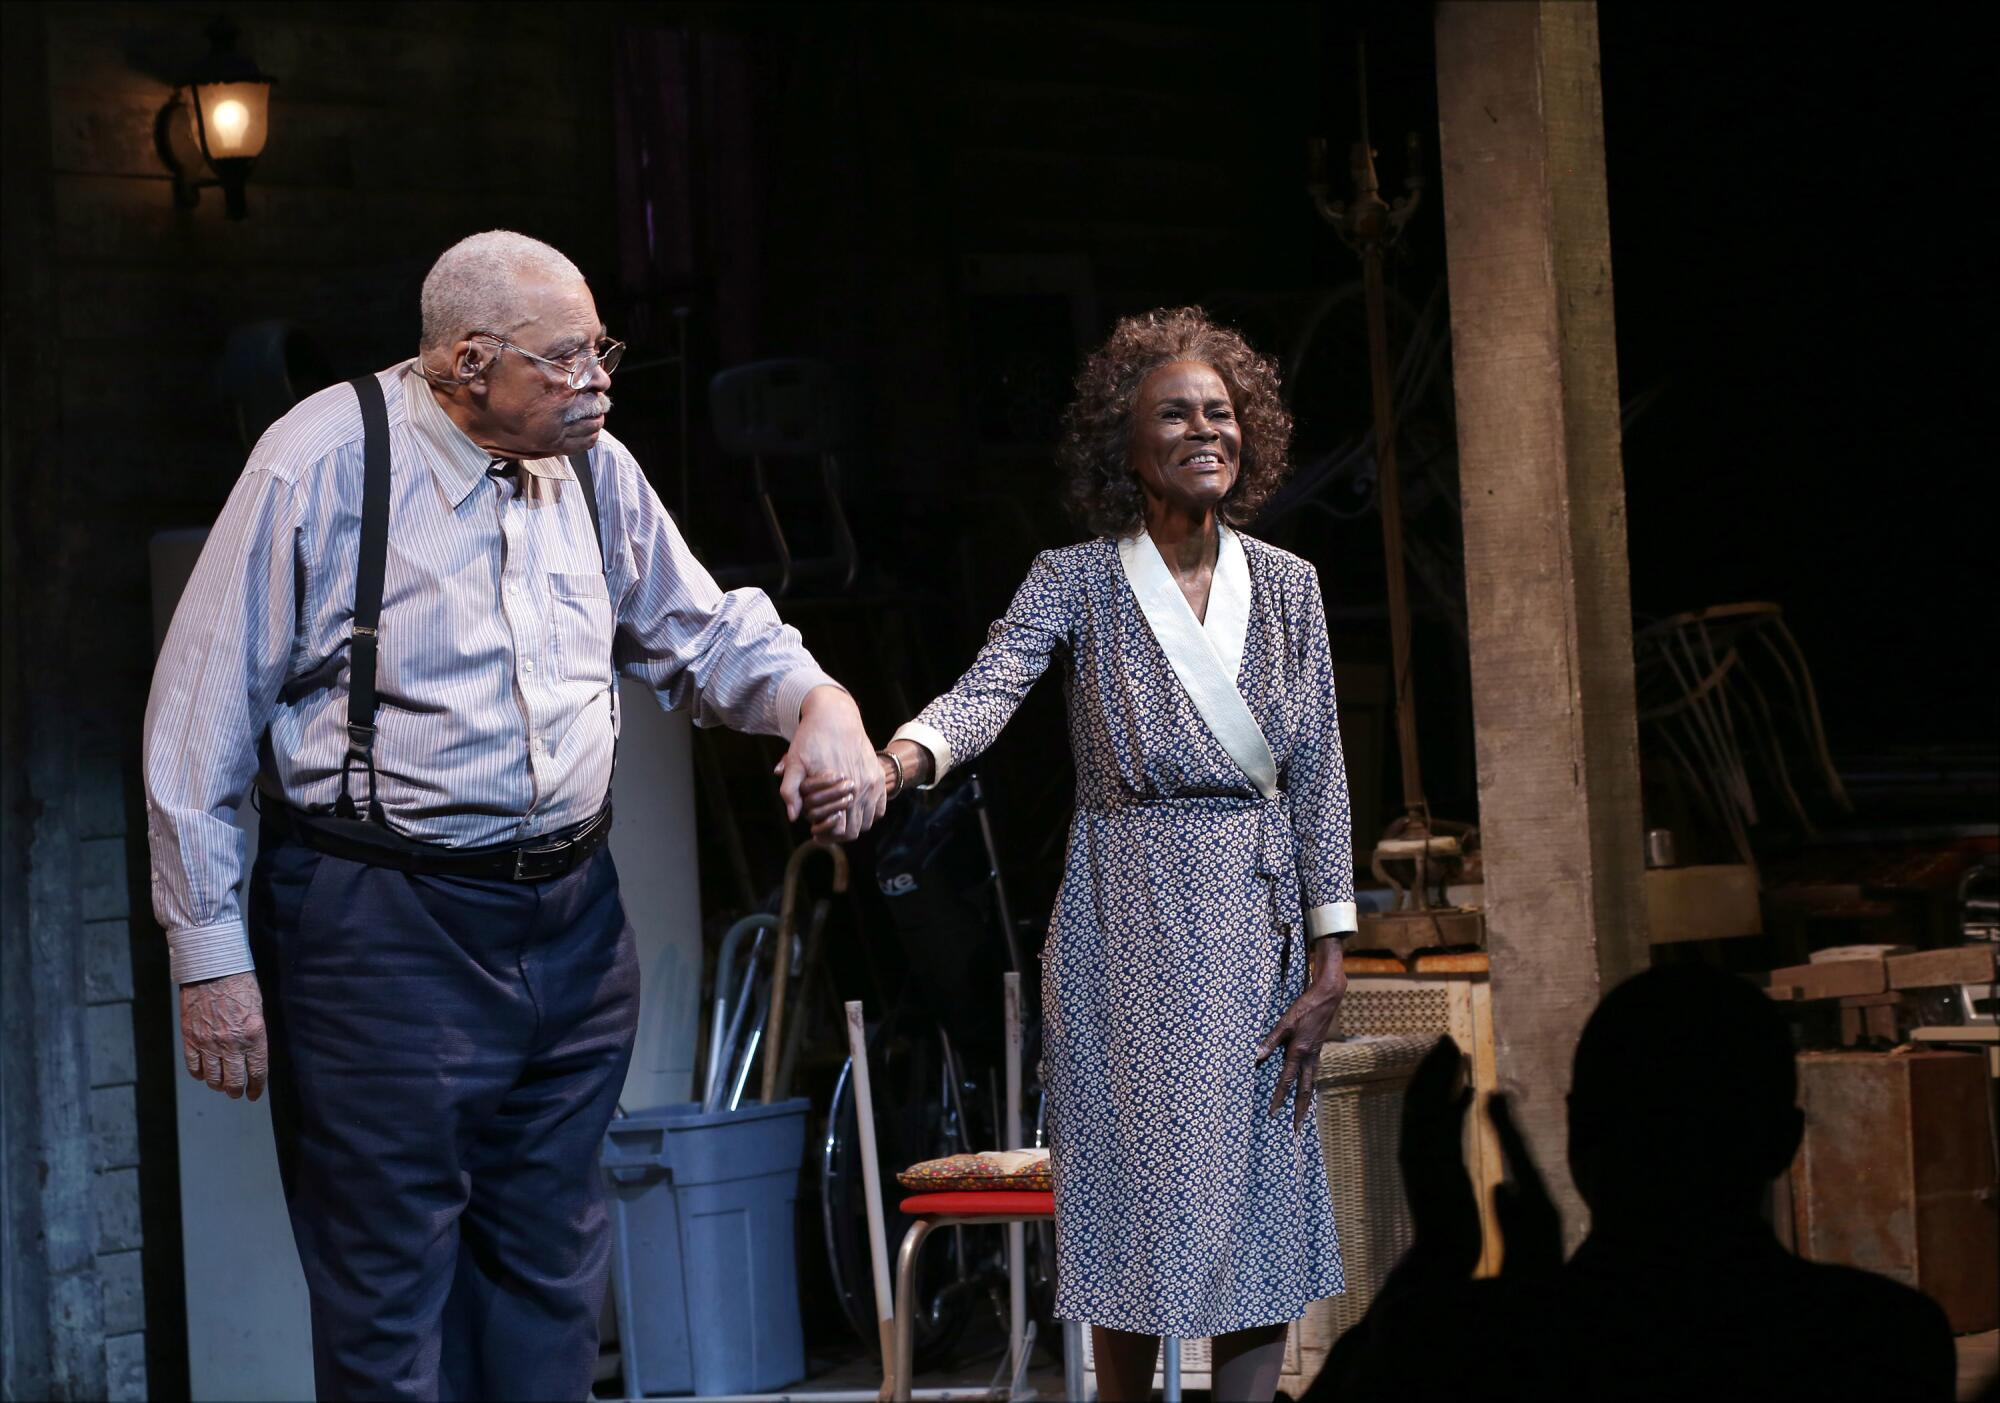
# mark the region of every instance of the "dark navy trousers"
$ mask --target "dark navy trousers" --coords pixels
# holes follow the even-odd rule
[[[266,831],[251,882],[248,918],[271,1050],[270,1098],[282,1181],[310,1296],[318,1399],[583,1399],[590,1393],[611,1243],[596,1156],[625,1078],[637,1026],[638,968],[611,855],[603,848],[568,876],[537,883],[419,876],[322,855]]]

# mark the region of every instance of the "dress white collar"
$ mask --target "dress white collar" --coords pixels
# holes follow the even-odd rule
[[[1251,611],[1251,587],[1246,556],[1239,537],[1226,525],[1218,523],[1219,546],[1205,618],[1197,620],[1151,535],[1141,527],[1136,534],[1119,538],[1119,552],[1129,578],[1133,576],[1135,563],[1151,588],[1157,588],[1162,578],[1173,587],[1172,596],[1208,643],[1233,687],[1240,673]],[[1167,602],[1163,591],[1160,602]]]
[[[1277,794],[1275,760],[1237,685],[1248,630],[1251,592],[1245,553],[1234,532],[1219,524],[1219,551],[1205,620],[1198,620],[1158,548],[1143,528],[1117,541],[1120,563],[1143,615],[1197,710],[1225,750],[1267,798]]]

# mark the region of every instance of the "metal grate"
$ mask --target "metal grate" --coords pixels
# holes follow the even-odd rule
[[[1364,1035],[1397,1034],[1425,1034],[1434,1039],[1437,1035],[1452,1033],[1451,1002],[1446,986],[1386,988],[1375,987],[1377,981],[1355,981],[1350,987],[1340,1007],[1341,1034],[1349,1039]]]

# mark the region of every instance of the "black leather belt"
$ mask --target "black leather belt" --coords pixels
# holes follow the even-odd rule
[[[604,845],[611,828],[612,810],[608,802],[598,815],[575,826],[518,843],[465,849],[445,848],[406,839],[377,823],[309,813],[265,796],[260,799],[263,827],[268,833],[341,859],[426,875],[469,877],[525,882],[548,880],[567,875]]]

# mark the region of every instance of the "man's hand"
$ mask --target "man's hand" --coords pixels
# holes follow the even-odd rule
[[[1269,1111],[1273,1119],[1281,1113],[1287,1094],[1295,1091],[1294,1129],[1302,1128],[1311,1102],[1313,1080],[1317,1067],[1319,1051],[1347,988],[1341,943],[1337,936],[1318,939],[1318,963],[1311,983],[1287,1011],[1259,1048],[1257,1061],[1262,1062],[1281,1045],[1287,1047],[1283,1068]]]
[[[234,1099],[247,1095],[253,1101],[261,1096],[268,1078],[268,1053],[260,990],[254,972],[248,971],[181,986],[181,1016],[185,1063],[190,1075]]]
[[[881,767],[853,699],[839,687],[821,685],[807,694],[792,743],[775,771],[781,778],[780,791],[789,818],[796,820],[806,806],[801,790],[809,774],[814,779],[811,813],[815,835],[855,839],[881,816],[887,804]]]

